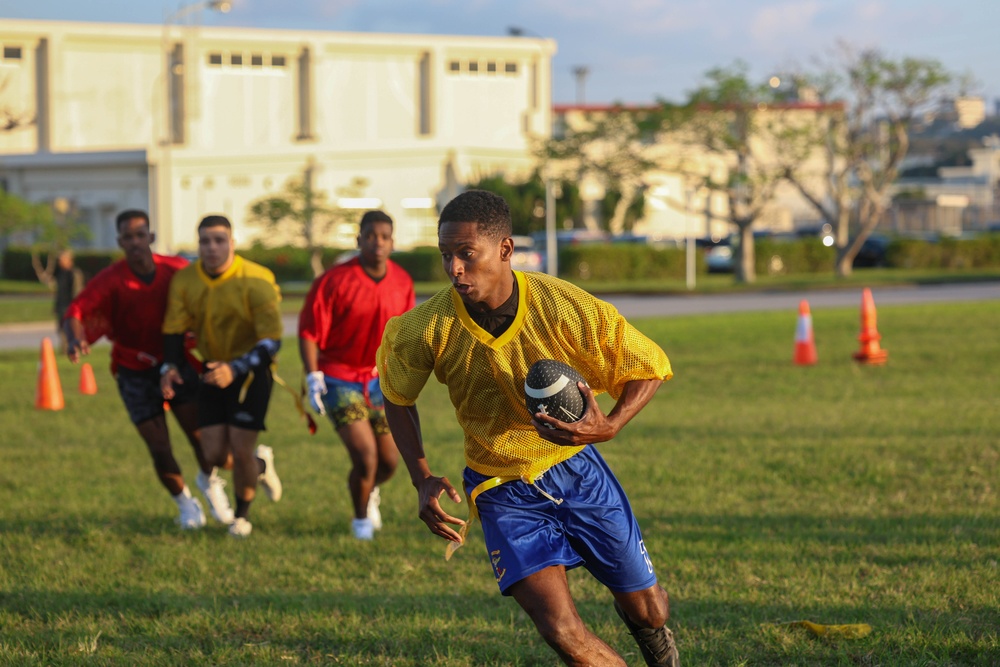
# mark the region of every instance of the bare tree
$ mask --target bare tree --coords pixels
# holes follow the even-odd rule
[[[781,165],[775,158],[775,144],[791,126],[787,119],[787,107],[778,103],[775,91],[765,83],[757,84],[749,80],[747,64],[738,62],[727,68],[715,68],[705,74],[705,83],[691,94],[683,106],[662,103],[661,132],[668,144],[686,147],[681,153],[686,156],[672,164],[672,171],[683,174],[688,182],[697,182],[711,192],[721,193],[728,202],[726,220],[737,228],[740,240],[735,275],[737,282],[753,283],[756,279],[753,226],[772,200],[783,177]]]
[[[581,182],[591,177],[604,186],[605,192],[619,194],[607,226],[611,234],[621,234],[625,229],[629,213],[642,191],[646,174],[657,166],[657,162],[648,154],[648,138],[654,130],[656,114],[653,108],[633,108],[616,106],[605,110],[581,113],[581,117],[574,122],[569,120],[560,135],[543,143],[538,151],[541,161],[550,165],[562,176]]]
[[[853,261],[864,242],[877,226],[889,201],[888,192],[909,149],[909,130],[912,120],[938,102],[948,91],[953,76],[937,61],[907,57],[897,60],[889,58],[876,49],[857,50],[842,44],[834,64],[820,65],[817,70],[796,75],[797,85],[814,89],[822,99],[843,101],[844,113],[827,116],[824,122],[816,125],[814,136],[802,138],[806,143],[821,147],[827,155],[820,185],[796,164],[786,164],[785,175],[833,229],[837,251],[835,272],[839,277],[851,274]]]

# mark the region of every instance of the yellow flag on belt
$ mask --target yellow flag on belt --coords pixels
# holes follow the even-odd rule
[[[865,637],[871,633],[872,627],[868,624],[825,625],[816,623],[806,620],[801,620],[782,624],[793,627],[802,627],[808,629],[814,636],[844,639],[859,639]]]

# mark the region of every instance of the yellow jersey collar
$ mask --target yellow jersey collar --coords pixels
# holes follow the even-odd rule
[[[523,324],[527,313],[528,290],[527,282],[522,271],[513,271],[518,287],[519,294],[516,315],[510,327],[498,338],[494,338],[491,334],[480,327],[472,319],[467,310],[463,301],[454,288],[450,289],[451,298],[457,315],[466,328],[481,342],[493,348],[497,349],[503,346],[515,336]]]
[[[239,255],[235,255],[232,263],[229,268],[220,275],[214,278],[210,277],[204,269],[200,259],[196,262],[197,272],[199,277],[206,285],[211,286],[217,285],[227,280],[238,272],[243,267],[243,260]]]

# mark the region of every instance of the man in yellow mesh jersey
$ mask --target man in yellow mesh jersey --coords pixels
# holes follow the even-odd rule
[[[218,467],[232,454],[236,505],[234,521],[228,526],[231,537],[245,539],[253,532],[248,513],[259,482],[273,502],[281,499],[282,485],[276,472],[272,448],[257,444],[258,433],[263,430],[273,382],[271,366],[280,347],[282,332],[279,290],[271,270],[237,256],[231,223],[224,215],[208,215],[198,224],[199,260],[178,271],[171,280],[163,324],[165,362],[160,369],[163,398],[173,399],[176,385],[185,383],[178,369],[183,357],[185,333],[194,332],[205,365],[197,395],[200,434],[205,460]]]
[[[434,475],[425,456],[415,401],[432,372],[447,387],[464,433],[464,489],[471,502],[469,522],[479,516],[498,587],[524,609],[546,641],[568,665],[626,665],[620,656],[582,624],[569,590],[566,570],[582,565],[614,594],[614,607],[636,641],[648,665],[678,665],[677,649],[666,623],[669,613],[668,595],[659,585],[626,495],[593,445],[611,440],[652,398],[660,384],[673,375],[665,352],[627,323],[614,307],[565,282],[543,274],[512,271],[510,264],[513,248],[510,213],[505,201],[495,194],[474,190],[459,195],[442,210],[438,226],[439,251],[452,285],[409,312],[387,322],[377,360],[387,419],[418,494],[420,516],[433,533],[449,541],[449,552],[462,543],[469,524],[449,514],[438,501],[445,492],[457,504],[461,497],[447,478]],[[579,385],[588,404],[583,419],[567,424],[542,413],[530,415],[524,401],[524,379],[531,364],[540,359],[555,359],[576,368],[588,383]],[[593,392],[607,391],[617,402],[607,416],[600,410]]]

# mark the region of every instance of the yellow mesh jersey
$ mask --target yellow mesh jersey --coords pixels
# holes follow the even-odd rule
[[[524,396],[524,380],[531,364],[544,357],[561,361],[577,369],[596,393],[607,392],[617,400],[628,381],[658,378],[666,380],[673,376],[669,361],[662,349],[628,323],[611,305],[566,282],[541,273],[515,272],[520,294],[516,317],[509,329],[496,339],[471,320],[458,294],[448,287],[411,311],[389,320],[376,358],[384,397],[399,405],[413,405],[432,372],[448,389],[458,420],[465,434],[465,464],[479,473],[492,476],[516,475],[531,478],[572,456],[583,448],[558,446],[541,439],[534,430]]]
[[[223,274],[213,279],[204,272],[200,260],[178,271],[171,281],[163,330],[164,334],[175,334],[193,331],[197,338],[199,351],[205,360],[230,361],[248,352],[263,338],[281,339],[282,333],[281,313],[279,309],[280,291],[270,270],[258,264],[245,260],[237,255],[232,264]]]

